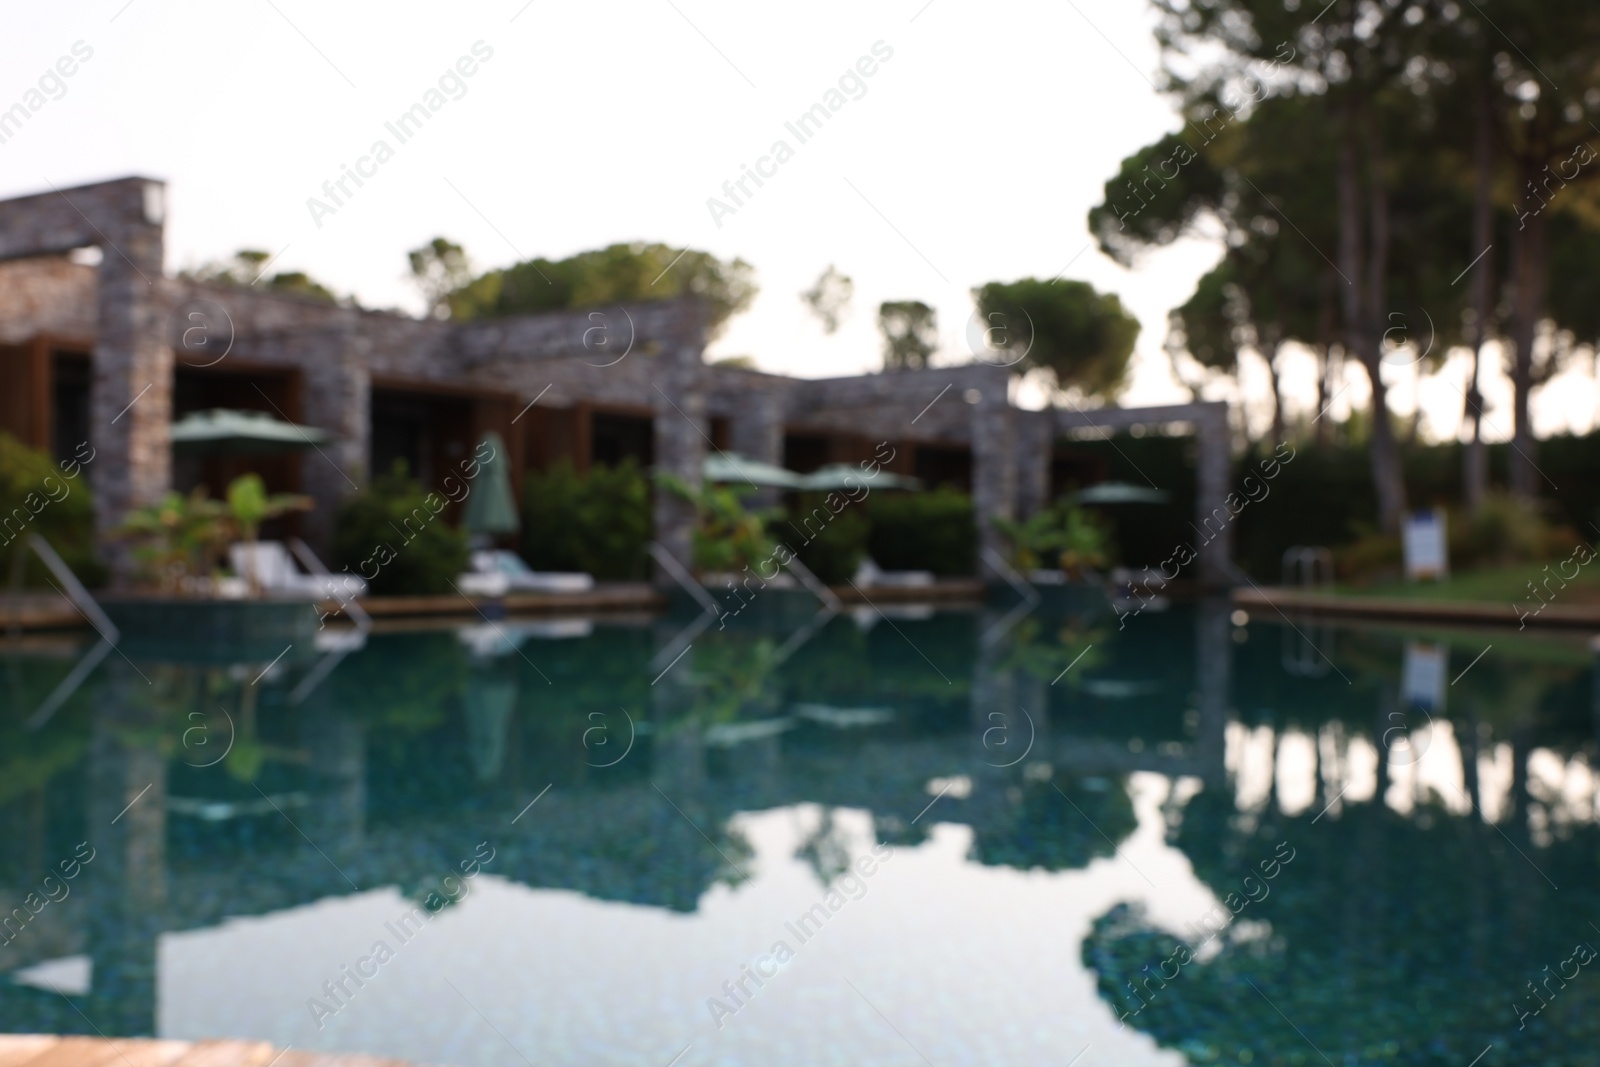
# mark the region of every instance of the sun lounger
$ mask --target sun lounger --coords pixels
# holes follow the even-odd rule
[[[486,588],[490,586],[498,587],[503,580],[505,591],[557,593],[590,591],[594,586],[594,579],[588,573],[570,572],[535,572],[516,553],[504,550],[485,550],[472,553],[471,561],[472,569],[471,575],[462,577],[462,592],[471,592],[464,583],[473,577]],[[483,595],[505,595],[500,593]]]
[[[864,558],[858,567],[854,579],[856,585],[864,587],[887,587],[908,588],[933,586],[935,578],[932,572],[924,570],[886,571],[881,568],[870,558]]]
[[[229,548],[229,563],[237,575],[261,590],[267,597],[280,599],[301,598],[315,600],[328,598],[345,600],[364,595],[367,590],[367,583],[359,577],[347,574],[312,575],[298,571],[285,545],[277,541],[238,542]]]

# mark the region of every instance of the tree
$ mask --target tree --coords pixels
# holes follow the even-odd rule
[[[936,311],[920,301],[889,301],[879,305],[879,326],[884,338],[884,370],[923,368],[936,349],[938,336]]]
[[[538,258],[484,273],[448,294],[452,319],[470,319],[612,305],[618,303],[665,300],[681,296],[698,296],[708,308],[707,338],[715,338],[733,316],[747,309],[757,293],[753,268],[740,258],[725,262],[704,251],[675,249],[665,244],[637,242],[583,252],[559,261]]]
[[[801,293],[801,300],[822,324],[825,333],[831,335],[837,331],[842,320],[848,312],[853,293],[853,281],[847,276],[840,274],[831,263],[819,276],[812,288]]]
[[[1168,87],[1180,100],[1182,113],[1221,169],[1233,168],[1242,180],[1228,188],[1228,196],[1252,193],[1301,234],[1335,270],[1345,348],[1366,370],[1372,397],[1371,459],[1382,527],[1396,531],[1405,506],[1405,490],[1382,370],[1385,335],[1393,309],[1391,268],[1396,259],[1395,185],[1408,174],[1399,160],[1418,139],[1418,94],[1425,95],[1437,73],[1422,55],[1433,31],[1423,6],[1338,0],[1313,14],[1309,6],[1271,0],[1154,0]],[[1228,160],[1223,153],[1276,98],[1289,101],[1301,111],[1301,130],[1312,135],[1310,142],[1270,144],[1243,136],[1247,151]],[[1336,241],[1318,234],[1331,206]],[[1258,180],[1262,168],[1296,180]],[[1332,195],[1307,195],[1332,177]],[[1331,166],[1314,162],[1331,155]]]
[[[462,247],[443,237],[435,237],[432,241],[407,253],[413,282],[424,297],[427,317],[445,319],[451,316],[450,294],[469,282],[472,276],[470,264]]]
[[[185,272],[183,276],[200,281],[225,284],[243,287],[252,287],[264,281],[267,288],[276,292],[290,293],[332,303],[356,304],[353,298],[343,300],[331,289],[301,271],[278,272],[269,277],[263,276],[272,258],[266,251],[242,248],[229,259],[213,261],[192,272]]]
[[[1087,395],[1113,399],[1125,383],[1130,359],[1140,328],[1138,320],[1126,311],[1115,294],[1099,294],[1090,283],[1070,280],[1048,281],[1025,278],[1009,283],[989,282],[973,293],[989,338],[995,338],[997,329],[1005,331],[1003,348],[997,344],[997,350],[1009,353],[1016,371],[1042,370],[1061,391],[1075,386]]]
[[[1591,42],[1600,31],[1600,13],[1593,5],[1543,0],[1515,0],[1486,28],[1478,26],[1473,11],[1464,12],[1462,25],[1488,41],[1491,32],[1512,43],[1508,51],[1492,43],[1492,77],[1497,89],[1489,94],[1497,131],[1503,136],[1513,192],[1510,206],[1517,222],[1510,235],[1510,334],[1512,361],[1509,370],[1514,389],[1513,447],[1510,459],[1510,490],[1521,497],[1533,497],[1539,477],[1531,455],[1535,449],[1529,407],[1532,391],[1558,371],[1560,350],[1551,346],[1540,359],[1534,351],[1550,310],[1553,236],[1586,213],[1584,193],[1593,189],[1600,166],[1593,117],[1600,109],[1600,66],[1594,62]],[[1562,215],[1562,224],[1549,225],[1554,215]]]
[[[1188,388],[1193,399],[1199,400],[1204,380],[1195,381],[1185,376],[1178,357],[1186,352],[1207,374],[1236,375],[1240,348],[1239,331],[1241,314],[1239,289],[1234,277],[1233,264],[1226,258],[1197,281],[1195,290],[1185,303],[1169,312],[1169,331],[1165,346],[1172,363],[1175,377]]]

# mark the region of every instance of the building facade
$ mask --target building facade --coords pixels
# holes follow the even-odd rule
[[[1003,547],[991,518],[1025,517],[1049,502],[1056,440],[1074,429],[1188,422],[1200,441],[1197,518],[1202,523],[1228,492],[1228,434],[1226,405],[1202,404],[1168,408],[1025,411],[1011,404],[1009,370],[982,363],[812,381],[706,363],[704,310],[692,299],[466,322],[423,320],[271,292],[163,275],[166,188],[159,180],[131,177],[0,202],[0,430],[61,456],[90,440],[97,527],[105,538],[128,511],[175,489],[216,482],[225,472],[172,458],[171,424],[188,413],[214,407],[261,411],[329,433],[330,441],[305,454],[252,461],[273,490],[304,492],[317,502],[299,530],[319,550],[327,549],[336,502],[399,460],[430,487],[492,429],[506,442],[513,478],[566,458],[580,469],[629,457],[696,483],[707,451],[723,450],[799,470],[865,459],[884,441],[896,451],[887,469],[972,491],[983,550]],[[688,559],[692,515],[683,501],[656,493],[656,538],[680,559]],[[1231,533],[1226,529],[1201,548],[1201,578],[1225,580]]]

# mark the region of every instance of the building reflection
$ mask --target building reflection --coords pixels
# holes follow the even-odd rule
[[[1277,632],[1239,633],[1225,601],[1206,601],[1136,618],[1126,630],[1093,603],[939,612],[920,618],[815,617],[811,605],[782,605],[723,630],[702,626],[683,641],[687,618],[563,629],[382,634],[306,687],[317,661],[202,663],[114,656],[39,730],[25,727],[34,701],[71,669],[70,660],[13,656],[21,700],[0,723],[0,893],[20,903],[42,871],[86,839],[96,851],[69,899],[44,911],[5,948],[13,984],[0,986],[0,1028],[154,1034],[160,936],[389,885],[412,894],[488,839],[498,852],[493,873],[524,885],[691,913],[709,888],[751,876],[735,814],[807,803],[824,814],[802,851],[821,879],[837,872],[830,811],[865,810],[881,839],[915,845],[939,822],[970,826],[974,863],[1068,871],[1110,854],[1134,827],[1129,776],[1145,772],[1192,784],[1168,804],[1169,838],[1220,898],[1281,840],[1301,850],[1271,898],[1224,940],[1222,954],[1166,989],[1133,1023],[1173,1048],[1233,1048],[1235,1025],[1272,1024],[1211,1001],[1268,953],[1265,981],[1285,983],[1319,953],[1368,1000],[1403,994],[1383,973],[1415,914],[1403,901],[1421,891],[1448,895],[1425,925],[1450,945],[1439,957],[1454,968],[1521,966],[1569,935],[1555,920],[1554,883],[1576,900],[1593,879],[1596,784],[1587,769],[1600,721],[1600,682],[1584,651],[1538,663],[1487,659],[1402,746],[1392,730],[1409,712],[1404,643],[1381,635],[1341,633],[1338,671],[1286,670]],[[1173,937],[1126,908],[1105,914],[1083,949],[1114,1011],[1125,986]],[[42,981],[38,966],[86,957],[86,981]]]

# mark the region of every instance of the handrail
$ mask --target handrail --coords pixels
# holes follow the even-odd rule
[[[288,546],[297,559],[305,566],[309,572],[320,577],[338,578],[321,561],[304,541],[297,537],[293,537],[288,540]],[[360,605],[353,595],[347,599],[336,595],[343,611],[351,617],[361,632],[369,632],[372,626],[372,618]]]
[[[720,614],[720,608],[715,599],[705,590],[670,552],[658,542],[652,541],[648,549],[651,555],[664,570],[699,603],[708,614],[715,615]]]
[[[982,557],[1013,590],[1030,602],[1036,603],[1042,598],[1037,590],[1029,583],[992,547],[985,547],[982,552]]]
[[[50,545],[38,533],[29,533],[29,544],[64,587],[64,593],[74,605],[113,646],[120,638],[120,631],[105,614],[98,603]]]
[[[1281,584],[1289,586],[1293,577],[1298,577],[1298,583],[1307,590],[1318,584],[1326,589],[1334,584],[1334,570],[1332,553],[1325,546],[1296,546],[1285,549],[1281,562]]]
[[[782,565],[796,576],[802,585],[820,600],[829,611],[836,613],[842,609],[842,603],[829,587],[824,583],[786,546],[783,545],[790,558]]]

